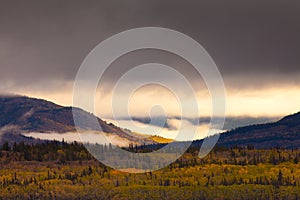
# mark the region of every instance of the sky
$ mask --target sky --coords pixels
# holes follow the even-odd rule
[[[102,41],[115,34],[129,29],[141,27],[162,27],[179,31],[193,38],[203,46],[215,62],[223,78],[227,97],[226,116],[281,116],[300,111],[300,61],[299,57],[300,47],[300,2],[295,0],[290,1],[280,0],[247,0],[243,1],[233,0],[206,0],[188,0],[184,1],[174,0],[111,0],[107,1],[47,0],[29,0],[25,1],[7,0],[0,0],[0,93],[13,93],[46,99],[64,105],[72,105],[73,84],[79,67],[89,52]],[[211,101],[209,92],[201,79],[190,70],[191,66],[177,56],[169,53],[156,50],[145,50],[130,53],[120,58],[114,62],[104,77],[102,87],[97,90],[96,99],[97,104],[95,113],[106,118],[111,118],[112,112],[111,101],[113,84],[131,67],[148,62],[155,62],[167,64],[185,72],[190,81],[200,83],[196,92],[202,115],[207,116],[211,113]],[[154,109],[155,105],[161,105],[170,116],[180,116],[180,108],[175,95],[161,86],[154,85],[142,87],[131,96],[128,110],[134,116],[148,116]],[[180,103],[188,105],[191,97],[173,77],[156,76],[157,79],[166,80],[180,89],[185,97]],[[132,83],[128,81],[124,85],[122,92],[118,93],[115,98],[126,102],[126,87]],[[121,117],[126,114],[117,112],[116,115]]]

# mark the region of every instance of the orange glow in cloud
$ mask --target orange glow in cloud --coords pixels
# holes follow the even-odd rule
[[[231,90],[229,89],[226,91],[227,95],[227,116],[283,116],[300,111],[300,87],[292,86],[282,86],[284,87],[268,88],[263,88],[259,90],[250,89],[246,90]],[[132,97],[129,103],[129,111],[134,116],[148,116],[149,112],[154,105],[161,104],[162,106],[170,116],[180,116],[180,107],[174,95],[168,91],[156,89],[152,91],[149,87],[136,92]],[[59,89],[51,92],[24,90],[15,91],[15,93],[49,100],[61,105],[68,106],[72,105],[72,90],[73,85],[70,83]],[[111,117],[111,93],[101,94],[97,93],[95,101],[96,103],[96,109],[95,114],[107,118]],[[199,91],[197,94],[199,101],[199,111],[202,116],[209,116],[211,112],[211,100],[208,91]],[[189,100],[190,100],[188,95],[181,104],[188,104]],[[126,101],[126,99],[122,99],[122,94],[116,96],[122,101]],[[115,114],[118,115],[117,110]]]

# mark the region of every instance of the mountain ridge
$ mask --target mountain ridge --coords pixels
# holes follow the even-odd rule
[[[35,132],[46,133],[56,132],[60,133],[75,132],[76,130],[73,119],[73,115],[80,118],[83,123],[78,125],[80,129],[85,130],[101,131],[112,134],[137,144],[150,144],[167,143],[171,141],[167,139],[151,137],[147,138],[143,137],[128,130],[118,127],[111,123],[108,123],[90,113],[79,108],[65,107],[46,100],[21,96],[6,96],[0,95],[0,136],[5,139],[5,137],[13,141],[13,136],[7,134],[15,134],[16,140],[20,141],[24,137],[16,134]],[[293,148],[300,148],[300,111],[299,112],[286,116],[275,122],[260,124],[256,124],[237,128],[221,133],[217,145],[222,146],[245,146],[250,145],[256,148],[270,148],[274,147]],[[95,120],[89,120],[96,117],[98,123],[95,123]],[[200,143],[204,140],[199,140],[194,143]],[[102,128],[100,130],[98,122]],[[27,138],[26,141],[33,140]]]
[[[107,133],[114,135],[136,144],[148,144],[157,143],[157,141],[143,137],[139,137],[134,135],[129,131],[116,126],[114,124],[106,122],[92,114],[87,112],[80,108],[66,107],[62,106],[46,100],[16,95],[17,96],[11,95],[6,96],[4,95],[0,95],[0,132],[2,132],[2,140],[6,140],[3,138],[4,132],[8,138],[7,134],[11,134],[10,139],[12,139],[14,134],[18,138],[20,138],[18,134],[21,134],[33,132],[44,133],[64,133],[75,132],[79,129],[86,131],[95,131]],[[80,118],[80,123],[75,126],[73,117]]]
[[[300,112],[298,112],[293,114],[286,116],[276,122],[246,126],[245,127],[241,127],[222,133],[217,144],[221,146],[232,146],[236,145],[243,146],[250,145],[256,148],[270,148],[274,147],[291,148],[300,148]]]

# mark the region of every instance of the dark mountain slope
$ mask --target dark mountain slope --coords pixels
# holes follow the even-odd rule
[[[74,123],[73,116],[72,107],[64,107],[45,100],[20,96],[0,96],[0,134],[6,134],[7,137],[2,137],[2,141],[9,136],[7,134],[11,134],[10,140],[14,140],[12,135],[18,135],[19,140],[20,138],[18,134],[31,132],[48,133],[54,132],[58,133],[75,132],[76,130]],[[79,118],[83,122],[78,125],[80,129],[85,130],[101,131],[107,133],[116,135],[120,138],[123,138],[134,143],[145,144],[158,143],[153,140],[145,138],[139,138],[120,128],[110,123],[109,124],[90,113],[78,108],[74,108],[75,112],[74,117]]]
[[[18,126],[21,130],[31,132],[29,131],[42,132],[58,132],[62,133],[66,132],[75,131],[74,121],[73,120],[72,107],[64,107],[45,100],[25,97],[23,96],[0,96],[0,127],[11,125]],[[91,114],[82,110],[83,109],[76,108],[76,116],[78,116],[82,119],[86,119],[84,124],[81,128],[87,130],[100,130],[97,124],[93,124],[89,123],[89,119],[96,117]],[[98,118],[97,119],[102,128],[104,132],[111,133],[124,133],[121,129],[111,124],[109,124]]]
[[[300,112],[292,115],[287,116],[278,121],[274,123],[262,124],[258,125],[254,125],[238,128],[232,130],[221,134],[220,138],[217,145],[229,146],[236,145],[252,145],[256,148],[263,148],[278,147],[291,148],[296,147],[300,148]]]

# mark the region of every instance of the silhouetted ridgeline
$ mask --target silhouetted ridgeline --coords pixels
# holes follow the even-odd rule
[[[72,108],[60,106],[48,101],[20,96],[0,96],[0,137],[1,135],[0,146],[4,141],[13,142],[38,143],[42,141],[26,137],[20,134],[28,132],[54,132],[63,133],[76,130],[74,125]],[[291,148],[300,147],[300,112],[286,117],[276,122],[264,124],[246,126],[234,129],[221,134],[217,145],[229,147],[232,146],[252,146],[255,148],[270,148],[274,147]],[[143,145],[144,143],[148,145],[153,144],[153,148],[156,149],[162,145],[155,146],[158,142],[151,138],[137,138],[132,134],[128,134],[128,131],[113,125],[114,124],[108,124],[103,120],[96,118],[101,125],[104,132],[112,134],[129,141]],[[76,107],[75,117],[79,117],[85,122],[79,125],[81,129],[100,131],[98,124],[93,124],[91,118],[95,118],[95,116]],[[193,142],[193,146],[201,146],[202,140]]]
[[[269,148],[273,147],[292,148],[300,148],[300,112],[292,115],[284,117],[284,118],[274,123],[255,125],[238,128],[221,134],[220,138],[217,145],[224,146],[232,146],[236,145],[241,146],[251,145],[256,148]]]

